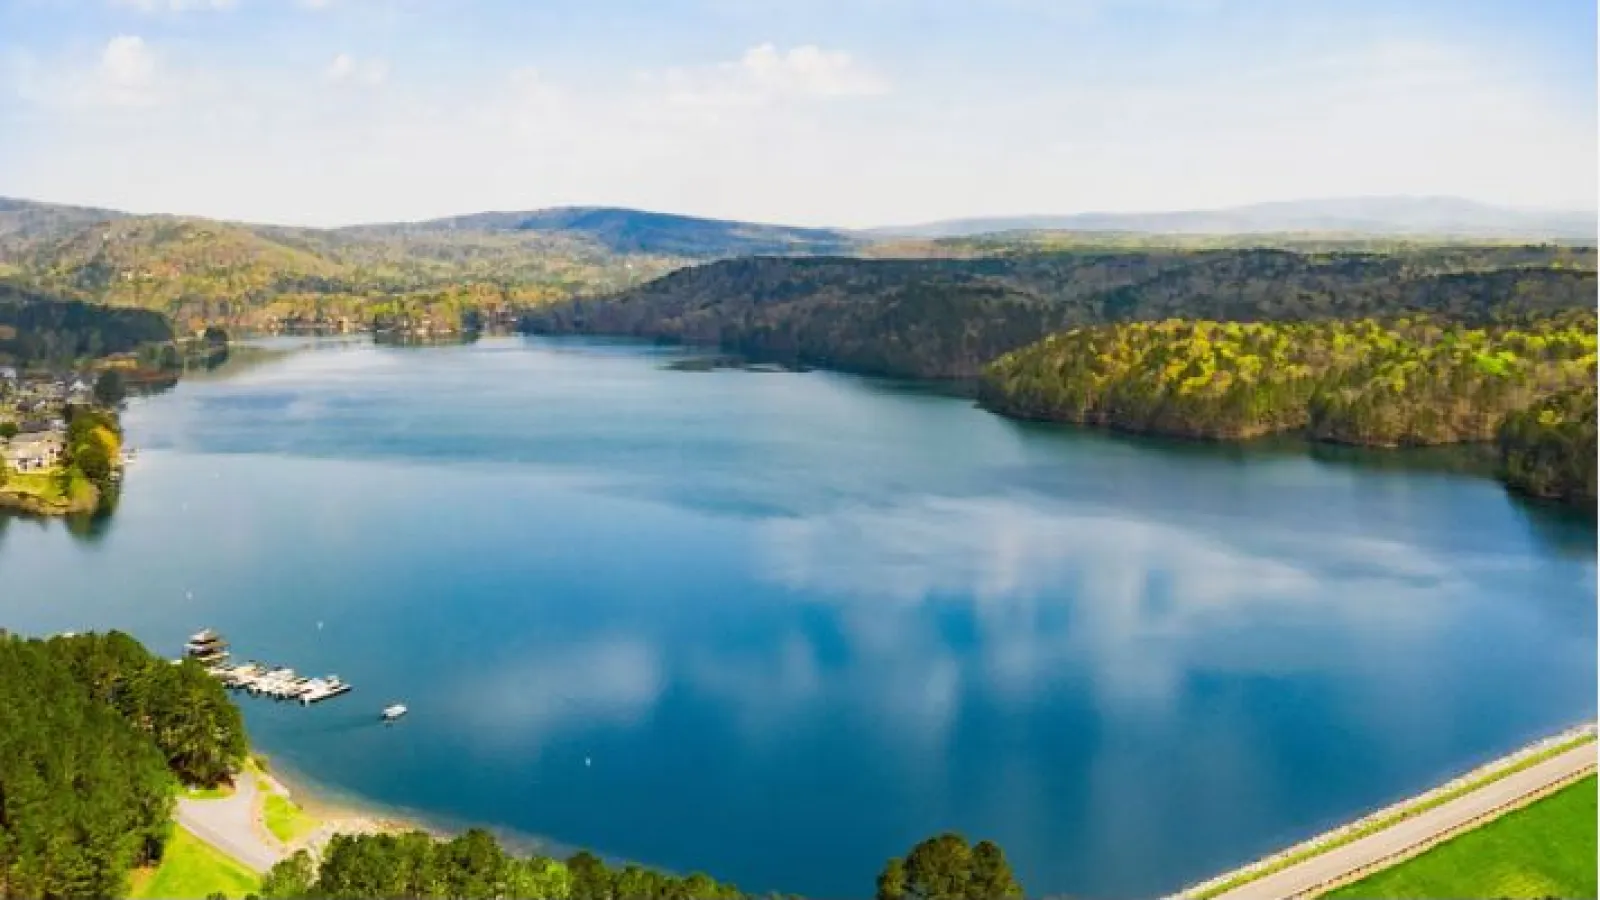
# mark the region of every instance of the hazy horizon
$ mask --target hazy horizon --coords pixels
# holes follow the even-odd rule
[[[750,224],[840,230],[866,233],[908,230],[924,227],[962,223],[1004,222],[1018,220],[1108,216],[1153,216],[1223,214],[1252,208],[1366,201],[1408,200],[1421,202],[1440,201],[1474,204],[1500,211],[1531,215],[1600,216],[1595,206],[1559,208],[1497,204],[1469,197],[1437,195],[1388,195],[1288,198],[1234,206],[1184,209],[1135,209],[1119,211],[1096,209],[983,213],[923,221],[895,221],[858,226],[725,218],[690,210],[660,209],[604,204],[576,203],[550,207],[513,208],[509,207],[462,210],[421,218],[336,222],[323,225],[299,225],[295,223],[212,216],[161,209],[125,209],[102,203],[66,203],[47,198],[0,194],[0,199],[41,205],[97,209],[135,216],[173,216],[269,227],[303,227],[332,230],[367,226],[412,224],[478,215],[494,215],[569,209],[622,210],[647,214],[730,221]]]
[[[954,219],[1209,210],[1303,199],[1404,196],[1457,198],[1526,210],[1592,211],[1596,206],[1595,7],[1571,0],[1529,6],[1503,0],[1276,5],[1260,0],[746,0],[527,4],[415,0],[0,0],[0,195],[58,203],[288,225],[332,226],[563,206],[612,206],[735,220],[843,228],[889,228]]]

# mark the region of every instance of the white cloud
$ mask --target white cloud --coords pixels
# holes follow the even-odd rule
[[[104,58],[13,59],[14,86],[39,112],[7,153],[4,189],[50,199],[301,224],[332,224],[571,203],[617,204],[767,221],[865,226],[974,214],[1200,207],[1314,195],[1449,194],[1533,206],[1590,205],[1595,188],[1593,118],[1504,60],[1466,46],[1395,38],[1301,54],[1264,46],[1236,65],[1155,59],[1095,78],[1101,60],[1070,58],[1058,77],[1019,85],[1000,78],[947,78],[905,62],[894,73],[832,47],[759,44],[721,63],[631,71],[620,65],[587,75],[547,66],[449,70],[424,80],[394,80],[385,61],[348,52],[303,71],[186,65],[138,39],[106,46]],[[162,106],[166,126],[130,136],[105,110]],[[227,159],[253,174],[247,180],[201,161]],[[330,83],[385,90],[325,90]]]
[[[668,102],[688,106],[711,107],[759,107],[789,99],[874,96],[889,93],[889,84],[884,77],[856,62],[849,54],[805,44],[783,52],[768,42],[748,49],[739,60],[707,66],[674,68],[646,77],[646,83],[664,90]]]
[[[352,83],[373,87],[383,84],[388,76],[388,64],[380,59],[360,61],[345,53],[340,53],[330,62],[325,71],[327,79],[335,83]]]

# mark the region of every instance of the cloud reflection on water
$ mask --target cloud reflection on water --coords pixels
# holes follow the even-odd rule
[[[1442,565],[1407,548],[1367,539],[1339,540],[1254,532],[1236,522],[1227,534],[1013,498],[926,498],[897,506],[851,508],[820,517],[768,520],[759,540],[762,570],[791,590],[825,597],[838,604],[859,652],[928,661],[953,652],[926,620],[929,605],[970,602],[980,674],[994,692],[1024,699],[1052,680],[1076,671],[1087,675],[1106,702],[1167,703],[1184,677],[1197,667],[1273,674],[1325,666],[1342,630],[1379,628],[1394,633],[1425,627],[1438,598],[1456,576]],[[1274,634],[1279,640],[1234,640],[1247,633]],[[1317,619],[1315,640],[1306,624]],[[1381,596],[1384,603],[1356,602]]]

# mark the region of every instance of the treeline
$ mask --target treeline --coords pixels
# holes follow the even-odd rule
[[[519,857],[506,853],[489,833],[475,829],[443,842],[420,832],[397,835],[334,836],[317,863],[304,850],[277,864],[264,879],[260,892],[263,898],[346,900],[377,898],[536,898],[540,900],[745,900],[751,896],[701,873],[679,878],[632,865],[611,866],[585,850],[561,860],[543,856]],[[946,833],[919,843],[906,856],[890,859],[877,880],[876,900],[1014,900],[1024,894],[1002,850],[989,840],[970,845],[961,835]]]
[[[79,359],[100,357],[107,354],[134,351],[144,345],[170,342],[173,337],[171,325],[162,314],[145,310],[116,308],[75,301],[66,301],[0,283],[0,356],[10,356],[18,365],[67,366]]]
[[[702,873],[680,878],[632,865],[609,866],[592,853],[581,851],[564,860],[542,856],[520,857],[507,853],[489,833],[474,828],[450,840],[438,840],[420,831],[395,835],[336,835],[316,862],[303,851],[277,864],[262,881],[262,898],[322,898],[326,900],[364,900],[368,898],[539,898],[543,900],[741,900],[747,895]]]
[[[153,656],[129,636],[115,632],[38,641],[0,634],[0,898],[27,900],[123,897],[132,868],[158,862],[169,834],[174,791],[179,782],[210,786],[228,778],[244,757],[245,739],[239,714],[216,681],[194,663],[173,664]]]
[[[1596,504],[1597,413],[1596,385],[1592,382],[1553,394],[1533,405],[1508,416],[1499,433],[1501,476],[1510,487],[1530,495],[1582,505]]]
[[[748,258],[684,269],[622,294],[557,304],[525,314],[521,327],[529,332],[618,334],[721,347],[785,363],[820,365],[868,373],[929,378],[974,378],[993,358],[1059,330],[1100,323],[1185,317],[1237,321],[1308,321],[1427,313],[1462,323],[1485,324],[1515,315],[1592,307],[1596,286],[1592,253],[1552,247],[1434,248],[1400,253],[1302,253],[1274,250],[1029,252],[970,259]]]

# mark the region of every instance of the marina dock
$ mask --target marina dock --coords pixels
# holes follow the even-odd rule
[[[201,664],[227,688],[243,691],[253,696],[284,700],[297,700],[306,706],[339,696],[352,690],[352,686],[335,675],[304,678],[288,667],[272,667],[256,661],[234,664],[229,662],[230,653],[227,642],[216,632],[206,629],[190,638],[185,647],[185,655]]]

